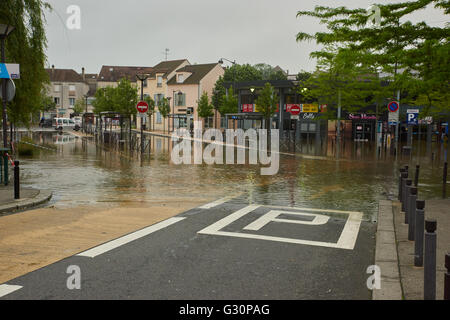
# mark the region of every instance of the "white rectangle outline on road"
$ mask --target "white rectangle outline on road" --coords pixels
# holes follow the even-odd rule
[[[93,258],[97,256],[112,250],[133,241],[143,237],[167,227],[180,221],[185,219],[185,217],[174,217],[164,221],[129,234],[117,239],[111,241],[78,254],[76,256],[81,256]]]
[[[216,235],[243,238],[264,240],[297,244],[301,244],[315,246],[328,247],[342,249],[353,250],[356,242],[363,214],[360,212],[333,210],[322,209],[304,208],[265,206],[264,207],[293,209],[301,211],[326,212],[331,213],[343,213],[348,214],[348,218],[337,243],[306,240],[261,235],[245,233],[220,231],[220,230],[249,213],[263,206],[259,205],[250,205],[237,211],[202,230],[197,233],[199,234]]]
[[[12,285],[2,284],[4,285],[0,285],[0,297],[3,297],[24,287],[16,285]]]

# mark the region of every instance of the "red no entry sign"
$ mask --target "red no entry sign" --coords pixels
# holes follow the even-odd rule
[[[147,103],[144,101],[140,101],[137,105],[137,109],[139,113],[145,113],[147,112],[149,107]]]
[[[395,101],[393,101],[388,104],[388,110],[391,112],[397,112],[397,111],[399,108],[399,103]]]
[[[301,110],[300,106],[295,105],[291,107],[290,112],[293,115],[299,115],[301,111]]]

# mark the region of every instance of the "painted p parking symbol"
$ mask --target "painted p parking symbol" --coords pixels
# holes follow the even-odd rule
[[[277,207],[256,205],[250,205],[233,213],[211,225],[198,232],[198,234],[262,240],[288,243],[315,246],[352,250],[354,248],[362,219],[362,212],[357,212],[308,208]],[[249,233],[224,231],[225,228],[242,218],[255,211],[260,208],[264,208],[275,209],[268,212],[243,228],[243,230],[250,231],[258,231],[267,225],[274,223],[286,223],[304,225],[308,225],[315,227],[326,224],[329,220],[329,216],[322,214],[323,213],[344,215],[348,216],[344,226],[337,242],[316,241],[303,239],[291,238]],[[280,219],[279,215],[293,215],[306,217],[313,220],[298,220]]]

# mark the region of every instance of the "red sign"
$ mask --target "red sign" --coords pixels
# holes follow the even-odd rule
[[[254,104],[243,104],[242,106],[242,110],[245,114],[246,113],[254,112],[253,105]]]
[[[149,107],[147,103],[145,101],[141,101],[137,104],[137,108],[136,106],[138,112],[141,113],[145,113],[147,112]]]
[[[301,110],[300,106],[296,105],[293,105],[290,109],[290,113],[293,115],[299,115],[301,111]]]

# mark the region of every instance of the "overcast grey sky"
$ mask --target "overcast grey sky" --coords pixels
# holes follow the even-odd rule
[[[85,67],[87,73],[98,73],[103,65],[152,66],[163,60],[165,47],[170,49],[169,60],[186,58],[192,63],[209,63],[218,61],[221,57],[234,60],[238,63],[267,63],[273,66],[279,65],[291,74],[296,73],[302,69],[312,71],[315,66],[315,61],[309,58],[309,54],[318,48],[312,43],[296,43],[295,36],[300,31],[311,33],[325,28],[314,18],[295,18],[298,10],[312,10],[316,5],[358,7],[366,8],[373,3],[400,2],[396,0],[339,0],[230,0],[224,1],[208,0],[48,0],[55,10],[47,13],[48,65],[53,65],[57,68],[72,68],[79,72]],[[428,8],[411,16],[412,21],[424,20],[433,25],[444,26],[445,16],[433,8]],[[81,10],[81,30],[67,30],[65,21],[71,16],[65,12],[70,5],[78,5]]]

